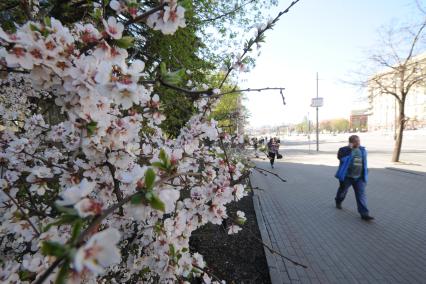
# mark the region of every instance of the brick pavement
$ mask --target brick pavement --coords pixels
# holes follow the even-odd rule
[[[374,222],[368,223],[362,221],[357,213],[353,191],[349,192],[341,211],[334,208],[334,195],[337,188],[337,182],[333,177],[336,168],[329,166],[279,162],[273,171],[287,178],[288,182],[283,183],[274,177],[255,173],[252,177],[252,185],[263,190],[255,190],[255,207],[259,224],[264,242],[271,245],[273,249],[297,261],[309,265],[308,269],[297,267],[265,249],[273,283],[426,283],[426,175],[419,175],[386,169],[370,169],[370,180],[366,190],[371,214],[377,218]],[[258,166],[269,169],[267,162],[258,162]]]

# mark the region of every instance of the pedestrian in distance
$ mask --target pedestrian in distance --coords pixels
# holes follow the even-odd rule
[[[271,138],[268,143],[267,145],[268,153],[268,157],[270,161],[271,167],[274,168],[274,164],[275,158],[278,154],[279,146],[279,144],[277,143],[275,138]]]
[[[255,150],[256,152],[258,148],[258,142],[257,138],[253,138],[252,142],[253,140],[253,146]]]
[[[363,220],[370,221],[374,219],[373,217],[369,215],[369,211],[367,207],[366,186],[368,180],[367,153],[366,148],[360,145],[360,138],[356,135],[349,136],[349,145],[341,148],[338,150],[337,157],[340,161],[338,169],[335,176],[339,181],[340,184],[335,199],[336,208],[342,209],[342,203],[345,198],[349,188],[352,186],[354,190],[356,199],[358,212]]]

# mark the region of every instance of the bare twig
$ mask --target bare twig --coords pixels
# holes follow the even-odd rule
[[[225,17],[229,15],[231,15],[235,13],[240,10],[247,5],[255,1],[256,0],[250,0],[243,4],[238,6],[232,10],[223,14],[217,16],[212,18],[208,18],[208,19],[202,21],[202,23],[210,22],[215,21],[216,21]]]
[[[270,171],[262,168],[260,168],[256,166],[256,167],[253,168],[259,172],[262,172],[264,175],[265,171],[267,173],[275,176],[283,182],[287,182],[287,180],[286,180],[280,176],[276,173]]]
[[[426,27],[426,19],[420,26],[415,35],[411,44],[410,50],[408,55],[407,56],[405,60],[405,64],[406,64],[412,59],[414,50],[418,42],[423,31]]]
[[[268,249],[271,253],[279,255],[279,256],[297,266],[300,266],[306,269],[307,268],[308,268],[307,266],[292,259],[284,255],[278,251],[274,249],[269,245],[263,242],[263,240],[258,238],[250,229],[245,228],[253,237],[254,239]]]
[[[282,11],[271,21],[263,28],[259,29],[257,34],[254,40],[249,41],[249,44],[248,44],[244,47],[242,55],[241,54],[240,59],[243,59],[245,56],[251,49],[254,44],[258,43],[263,36],[266,31],[273,28],[274,24],[281,18],[281,16],[289,12],[292,7],[297,4],[300,0],[296,0],[291,2],[291,3],[286,9]],[[230,65],[224,77],[219,86],[219,90],[223,86],[230,74],[234,69],[234,65]]]

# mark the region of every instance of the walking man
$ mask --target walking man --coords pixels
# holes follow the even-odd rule
[[[339,149],[337,156],[340,162],[338,169],[335,176],[339,180],[340,184],[335,199],[337,209],[342,209],[342,203],[347,193],[348,189],[352,186],[354,190],[356,199],[358,212],[363,220],[369,221],[375,219],[369,215],[369,211],[367,207],[367,201],[365,189],[368,178],[367,157],[367,152],[365,147],[360,146],[360,138],[356,135],[349,136],[349,145]]]

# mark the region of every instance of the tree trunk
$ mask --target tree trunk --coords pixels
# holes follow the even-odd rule
[[[405,105],[405,100],[402,100],[402,102],[399,102],[399,111],[396,128],[397,127],[396,137],[392,158],[392,162],[399,162],[400,158],[401,148],[402,148],[403,134],[405,123],[405,109],[404,111]]]

